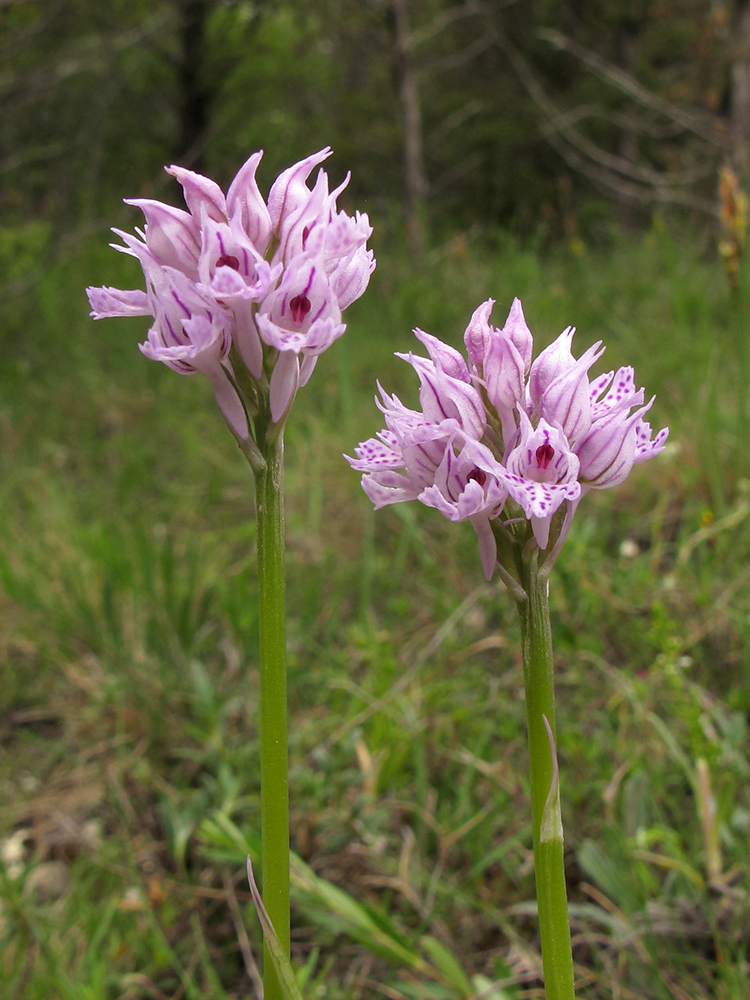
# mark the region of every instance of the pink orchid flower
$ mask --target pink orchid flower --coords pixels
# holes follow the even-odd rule
[[[427,349],[430,359],[409,354],[396,355],[410,362],[420,379],[420,410],[411,410],[379,387],[386,428],[359,446],[349,464],[363,473],[362,486],[376,507],[416,499],[454,521],[470,520],[477,533],[483,570],[489,580],[499,558],[498,540],[507,527],[524,547],[531,540],[550,566],[560,549],[580,499],[590,489],[611,487],[623,481],[636,463],[654,457],[664,449],[668,433],[666,427],[653,437],[650,425],[642,418],[654,401],[645,404],[643,389],[636,390],[631,367],[589,379],[589,371],[604,351],[598,342],[576,359],[572,352],[573,329],[569,327],[532,362],[533,342],[519,299],[514,300],[502,330],[489,324],[494,300],[485,301],[474,313],[464,335],[467,356],[420,329],[414,333]],[[509,582],[516,570],[500,561],[504,579]],[[520,522],[526,522],[528,535],[517,531]]]
[[[309,379],[319,355],[345,331],[341,311],[364,293],[376,262],[365,244],[373,231],[365,214],[352,217],[337,209],[336,201],[349,179],[330,194],[327,175],[321,170],[312,189],[307,184],[309,173],[332,153],[328,147],[285,170],[272,186],[266,205],[255,177],[263,153],[254,153],[240,169],[225,195],[213,180],[176,165],[166,169],[182,185],[187,211],[149,199],[136,199],[126,202],[142,210],[146,226],[134,236],[116,229],[124,244],[114,247],[139,259],[148,289],[88,288],[93,318],[152,315],[155,321],[142,348],[144,354],[183,373],[202,371],[211,380],[220,408],[235,436],[244,442],[252,431],[252,420],[266,400],[272,423],[283,423],[298,389]],[[240,377],[243,366],[251,380]]]

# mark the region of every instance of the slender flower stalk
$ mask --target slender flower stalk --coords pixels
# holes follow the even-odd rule
[[[147,290],[123,290],[107,287],[87,289],[94,319],[118,316],[152,316],[154,321],[140,351],[183,374],[202,373],[208,378],[222,416],[252,468],[255,481],[259,591],[261,785],[261,818],[263,886],[267,915],[275,929],[273,944],[289,955],[289,828],[284,530],[283,431],[297,391],[310,379],[318,358],[345,330],[341,312],[364,292],[376,262],[365,244],[372,231],[366,215],[351,217],[336,207],[337,198],[349,180],[330,193],[327,174],[321,169],[312,188],[307,183],[310,173],[332,153],[326,148],[285,170],[271,187],[266,204],[255,179],[262,152],[248,158],[225,194],[212,180],[178,166],[167,168],[183,187],[187,211],[144,198],[127,202],[141,209],[147,222],[136,237],[115,229],[125,245],[112,245],[140,261]],[[282,1000],[282,990],[265,939],[264,1000]]]
[[[363,473],[362,486],[376,507],[416,499],[454,521],[470,521],[477,534],[481,563],[488,581],[497,570],[516,602],[520,618],[528,726],[532,823],[539,922],[547,1000],[574,999],[573,964],[565,882],[559,772],[557,762],[552,640],[549,615],[548,579],[582,497],[588,490],[608,488],[624,481],[634,465],[663,451],[668,432],[665,428],[654,437],[644,416],[654,401],[646,403],[643,389],[636,390],[632,368],[620,368],[590,380],[588,372],[604,352],[599,342],[577,359],[572,355],[573,328],[568,328],[532,362],[533,340],[519,300],[515,299],[502,329],[491,326],[492,299],[477,308],[464,335],[467,356],[418,329],[414,332],[430,356],[398,355],[412,365],[420,381],[420,410],[410,409],[379,387],[380,399],[376,401],[385,418],[385,428],[357,447],[350,466]]]
[[[259,584],[261,825],[262,856],[266,908],[286,955],[290,950],[290,876],[287,697],[284,537],[284,491],[283,434],[261,449],[265,462],[255,470],[258,574]],[[264,962],[265,996],[282,996],[266,941],[264,945]]]
[[[518,602],[522,636],[522,649],[527,715],[533,842],[539,923],[547,1000],[573,1000],[574,982],[564,863],[563,831],[560,804],[559,777],[555,745],[556,737],[552,639],[549,613],[548,578],[538,570],[538,550],[524,567],[524,588],[528,598]]]

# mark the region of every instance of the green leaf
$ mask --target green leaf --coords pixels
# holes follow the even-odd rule
[[[628,874],[629,870],[621,863],[621,859],[612,857],[604,851],[600,845],[591,839],[585,839],[577,852],[577,861],[582,869],[605,893],[617,906],[626,912],[633,912],[638,904],[629,881]]]
[[[240,856],[245,857],[249,855],[256,863],[260,857],[260,838],[247,835],[224,813],[217,809],[210,817],[205,817],[200,824],[198,830],[198,835],[210,855],[215,859],[230,863],[237,861]]]
[[[435,938],[429,935],[424,935],[421,940],[421,945],[432,961],[434,965],[451,985],[455,987],[463,996],[470,997],[474,995],[474,990],[467,976],[455,955],[443,944]]]
[[[346,923],[341,929],[351,934],[372,950],[418,971],[429,972],[429,967],[416,950],[404,939],[388,916],[382,911],[361,904],[343,890],[316,875],[300,858],[292,855],[292,877],[294,884],[322,902]]]
[[[303,990],[310,980],[315,969],[320,955],[320,948],[315,945],[311,950],[303,966],[297,971],[296,976],[300,989]]]
[[[252,897],[263,929],[264,938],[280,984],[285,1000],[303,1000],[293,967],[280,942],[264,905],[253,874],[251,861],[248,854],[247,863],[248,880]]]

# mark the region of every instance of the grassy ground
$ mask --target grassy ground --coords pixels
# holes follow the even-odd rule
[[[639,382],[657,394],[652,423],[673,428],[668,453],[636,470],[623,487],[585,498],[553,577],[562,789],[575,952],[581,999],[702,1000],[748,998],[750,611],[750,435],[748,431],[750,295],[731,301],[719,266],[657,230],[605,252],[541,256],[504,241],[483,250],[456,242],[434,257],[423,277],[407,276],[399,260],[381,260],[368,295],[348,312],[349,332],[325,357],[296,404],[288,434],[288,535],[293,845],[301,860],[295,871],[294,954],[309,996],[513,1000],[542,996],[535,931],[521,670],[514,607],[500,584],[484,584],[472,531],[415,505],[373,512],[341,454],[381,426],[372,400],[375,378],[414,401],[411,370],[391,353],[411,349],[414,324],[458,344],[473,307],[492,294],[500,317],[519,294],[538,345],[575,323],[579,351],[603,337],[610,367],[633,363]],[[200,378],[183,378],[142,358],[136,348],[146,323],[88,320],[85,284],[135,284],[138,275],[99,238],[53,270],[25,296],[2,304],[0,399],[0,996],[9,1000],[189,1000],[252,997],[259,934],[243,875],[245,853],[255,854],[259,829],[254,544],[250,477]]]

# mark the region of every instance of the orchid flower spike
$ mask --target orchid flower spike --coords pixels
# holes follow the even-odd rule
[[[643,389],[636,389],[632,367],[589,379],[589,371],[605,351],[598,342],[576,359],[571,348],[575,330],[569,327],[532,362],[533,340],[519,300],[514,299],[504,326],[495,328],[490,321],[494,301],[490,299],[476,309],[464,334],[467,356],[422,330],[414,330],[430,357],[397,354],[414,368],[420,382],[420,410],[411,410],[380,389],[386,428],[356,448],[354,457],[345,456],[355,470],[362,472],[362,486],[376,507],[415,499],[440,511],[448,520],[470,520],[477,533],[483,570],[488,581],[499,564],[505,582],[516,576],[509,552],[541,552],[548,569],[558,554],[580,500],[589,489],[605,489],[623,482],[635,464],[662,452],[669,432],[666,428],[654,435],[643,417],[654,401],[645,402]]]
[[[309,379],[319,355],[345,331],[341,312],[365,291],[376,262],[365,244],[373,231],[365,214],[351,216],[337,209],[336,201],[346,182],[330,193],[327,174],[321,169],[313,186],[308,186],[309,176],[332,152],[326,148],[285,170],[272,186],[266,204],[255,179],[262,152],[254,153],[238,172],[225,195],[214,181],[176,165],[166,169],[182,185],[187,211],[146,198],[125,201],[143,211],[145,226],[136,236],[114,229],[125,245],[113,244],[114,248],[137,258],[143,270],[146,289],[127,290],[105,287],[87,289],[92,317],[151,316],[154,321],[141,348],[145,355],[183,373],[201,372],[209,378],[222,414],[241,447],[271,427],[279,434],[297,391]]]

